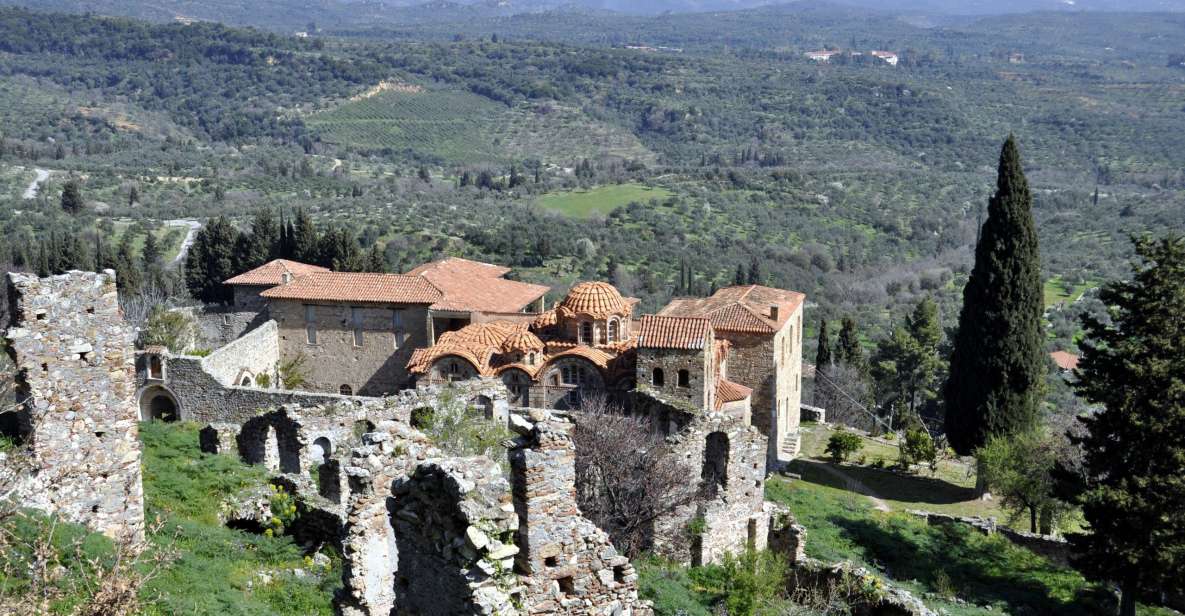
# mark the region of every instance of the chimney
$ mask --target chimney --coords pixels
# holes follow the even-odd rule
[[[779,307],[776,305],[770,305],[770,316],[771,320],[775,321],[775,322],[779,320]]]
[[[289,284],[292,280],[292,274],[289,272],[283,272],[282,275],[282,284]]]

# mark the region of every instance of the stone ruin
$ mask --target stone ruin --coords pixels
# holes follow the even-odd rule
[[[19,478],[16,495],[22,504],[84,525],[112,537],[144,538],[144,511],[141,472],[141,446],[138,436],[139,415],[135,401],[134,332],[124,321],[118,304],[114,271],[99,273],[74,272],[45,278],[22,274],[9,274],[12,324],[6,336],[16,371],[17,410],[0,415],[0,430],[28,449],[34,471]]]

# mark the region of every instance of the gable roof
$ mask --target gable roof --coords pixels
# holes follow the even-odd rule
[[[1050,356],[1060,369],[1066,371],[1071,371],[1077,368],[1080,360],[1080,356],[1064,351],[1050,352]]]
[[[270,299],[339,302],[393,304],[431,304],[442,299],[442,292],[422,277],[393,274],[337,272],[315,272],[298,277],[291,282],[263,291],[260,296]]]
[[[548,292],[550,287],[509,280],[502,277],[512,270],[505,267],[454,257],[450,257],[419,266],[409,271],[406,276],[422,278],[441,291],[443,297],[431,305],[431,309],[467,312],[510,313],[520,312]]]
[[[651,315],[643,315],[638,332],[638,348],[649,348],[701,350],[710,345],[714,336],[711,322],[706,318]]]
[[[229,285],[273,286],[284,284],[284,274],[289,274],[295,278],[306,274],[331,271],[329,269],[319,266],[283,259],[275,259],[258,267],[228,279],[223,283]]]
[[[728,332],[772,334],[781,329],[789,319],[791,314],[801,306],[805,299],[805,294],[757,285],[726,287],[707,298],[680,298],[673,300],[658,313],[663,316],[700,317],[708,318],[717,332]],[[777,319],[770,313],[773,306],[778,308]]]

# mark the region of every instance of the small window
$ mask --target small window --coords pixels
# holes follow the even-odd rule
[[[362,347],[364,343],[363,320],[362,309],[350,307],[350,314],[353,330],[353,343],[355,347]]]
[[[307,344],[314,345],[318,343],[318,335],[316,323],[316,313],[315,306],[309,305],[304,306],[306,326],[306,338]]]
[[[619,321],[615,320],[610,320],[607,327],[608,335],[608,342],[613,343],[620,340],[620,334],[619,330],[620,328]]]
[[[347,384],[344,384],[339,387],[339,394],[349,396],[353,395],[353,390],[351,386]]]
[[[163,378],[163,367],[162,362],[159,356],[154,355],[149,357],[149,378],[159,380]]]
[[[580,343],[591,345],[594,344],[593,331],[593,326],[591,322],[583,322],[580,327]]]
[[[310,323],[311,324],[306,325],[306,336],[307,344],[312,345],[318,344],[317,329],[315,325]]]
[[[536,353],[532,352],[528,354],[528,365],[532,365],[531,366],[535,365],[536,361]]]
[[[575,589],[574,578],[571,576],[557,578],[557,582],[561,593],[562,593],[566,596],[571,596],[575,595]]]
[[[393,347],[396,351],[403,346],[406,341],[407,337],[407,333],[400,331],[396,331],[393,335]]]
[[[664,371],[660,368],[654,368],[652,372],[652,385],[659,387],[664,386],[665,382],[665,378]]]
[[[393,312],[393,327],[396,331],[403,327],[403,309],[394,309]]]
[[[685,369],[678,370],[678,386],[683,388],[690,387],[690,376],[689,371]]]
[[[252,381],[250,376],[244,375],[239,386],[248,387],[252,385]]]
[[[564,384],[578,386],[583,384],[584,380],[584,370],[582,367],[569,365],[561,367],[561,376]]]

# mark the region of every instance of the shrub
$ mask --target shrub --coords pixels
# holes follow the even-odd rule
[[[307,368],[306,366],[307,358],[302,352],[286,360],[281,361],[277,369],[277,373],[278,385],[286,389],[297,389],[307,381]]]
[[[772,552],[748,550],[740,555],[726,554],[721,564],[702,567],[692,571],[691,575],[716,601],[724,606],[730,616],[752,616],[782,596],[786,587],[787,564],[780,555]]]
[[[501,443],[511,436],[506,427],[498,422],[486,419],[482,413],[475,411],[451,389],[447,389],[440,395],[438,405],[430,409],[422,409],[415,424],[429,439],[447,454],[457,456],[474,456],[483,455],[495,460],[504,460],[505,456]]]
[[[927,463],[932,471],[937,469],[937,449],[933,440],[925,429],[915,427],[907,432],[899,450],[902,468],[908,469],[913,463]]]
[[[181,353],[195,339],[196,326],[190,316],[182,312],[169,310],[163,306],[154,306],[151,311],[146,324],[143,339],[145,346],[163,346],[172,352]]]
[[[266,388],[270,387],[271,383],[271,378],[270,374],[265,372],[260,374],[256,375],[255,379],[255,383],[258,387],[262,388]]]
[[[861,450],[863,445],[863,440],[859,435],[842,430],[831,435],[825,451],[829,454],[834,462],[838,463],[846,461],[849,456]]]

